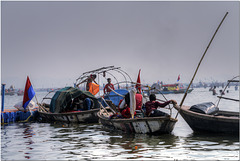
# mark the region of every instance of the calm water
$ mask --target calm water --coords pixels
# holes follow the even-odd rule
[[[53,124],[47,123],[16,123],[1,127],[1,160],[54,160],[59,159],[80,160],[87,159],[85,160],[101,159],[105,160],[109,159],[113,160],[122,159],[145,159],[172,160],[177,159],[181,160],[186,159],[203,160],[239,160],[239,137],[223,135],[201,134],[195,134],[185,122],[179,114],[178,120],[172,133],[158,136],[142,134],[125,134],[118,131],[114,132],[107,129],[103,129],[100,124],[71,124],[57,123]],[[191,105],[210,101],[216,104],[218,100],[208,89],[198,88],[189,93],[183,105]],[[219,108],[223,110],[239,111],[239,103],[222,99],[220,103]],[[5,96],[5,108],[12,108],[14,104],[22,100],[22,96]],[[224,96],[239,99],[239,91],[235,91],[233,86]],[[177,94],[173,95],[164,95],[169,99],[175,99],[179,104],[184,94]],[[39,101],[48,92],[37,92],[37,97]],[[173,109],[173,118],[176,114],[176,110]],[[157,95],[158,98],[163,99],[161,95]]]

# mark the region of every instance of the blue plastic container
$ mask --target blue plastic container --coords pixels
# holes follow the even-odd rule
[[[16,122],[16,112],[11,112],[11,116],[12,122]]]
[[[117,93],[119,94],[124,96],[125,95],[128,93],[128,90],[124,89],[118,89],[114,91],[116,92],[116,93],[112,92],[111,92],[106,96],[104,98],[112,101],[112,103],[116,105],[117,106],[118,106],[121,99],[122,99],[124,98],[116,94]]]
[[[8,114],[7,113],[3,113],[3,117],[4,123],[8,123]]]
[[[20,121],[20,119],[21,111],[17,111],[16,114],[16,121]]]

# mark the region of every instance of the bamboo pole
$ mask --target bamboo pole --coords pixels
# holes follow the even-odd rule
[[[216,96],[221,99],[225,99],[234,101],[238,101],[239,103],[239,100],[230,98],[225,97],[221,96]]]
[[[187,95],[187,93],[195,77],[197,72],[204,57],[206,53],[214,38],[217,32],[224,20],[228,14],[228,12],[226,12],[226,13],[219,25],[216,30],[209,43],[206,49],[205,50],[205,51],[197,67],[197,69],[196,69],[192,79],[189,85],[188,86],[188,87],[179,106],[180,106],[180,108],[177,113],[175,119],[176,119],[178,115],[180,110],[181,110],[182,105]]]

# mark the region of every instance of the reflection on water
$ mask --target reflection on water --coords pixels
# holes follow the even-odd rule
[[[30,159],[34,160],[45,159],[107,159],[186,159],[238,159],[239,155],[239,138],[237,137],[203,134],[198,134],[192,133],[187,136],[177,136],[173,134],[165,134],[160,136],[143,134],[127,134],[119,132],[115,132],[105,131],[100,124],[84,124],[80,125],[74,124],[66,124],[58,123],[54,124],[42,123],[23,123],[2,127],[2,146],[1,144],[2,154],[1,159],[15,160],[18,159]]]
[[[45,123],[16,123],[1,127],[1,160],[60,160],[66,159],[74,160],[111,159],[109,160],[126,159],[141,159],[170,160],[178,159],[179,160],[185,159],[192,160],[221,160],[225,159],[230,160],[239,160],[239,136],[233,136],[214,134],[198,134],[193,132],[179,114],[178,120],[172,133],[158,136],[157,135],[137,134],[126,134],[119,131],[112,131],[104,129],[100,124],[83,124]],[[209,100],[209,98],[214,97],[206,89],[197,89],[188,95],[186,102],[186,104],[195,104]],[[179,102],[182,98],[182,94],[178,95],[165,95],[169,99],[174,99]],[[233,110],[240,105],[230,104],[227,102],[229,110]],[[175,117],[177,111],[173,109],[173,116]],[[218,99],[214,98],[212,102]],[[233,94],[234,91],[229,91]],[[160,94],[158,97],[161,98]]]

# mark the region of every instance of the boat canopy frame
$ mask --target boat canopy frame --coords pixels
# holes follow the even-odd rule
[[[95,74],[96,75],[98,76],[98,84],[99,82],[99,76],[101,76],[106,79],[106,73],[108,74],[116,80],[116,83],[113,85],[118,85],[118,86],[123,83],[125,83],[127,87],[128,85],[128,83],[134,84],[134,81],[133,83],[132,79],[128,73],[121,69],[121,67],[109,66],[105,66],[107,67],[102,67],[97,69],[85,72],[76,79],[75,85],[79,88],[80,85],[86,82],[86,81],[90,76]],[[119,82],[117,78],[116,78],[112,72],[116,72],[122,75],[123,76],[125,81]]]

